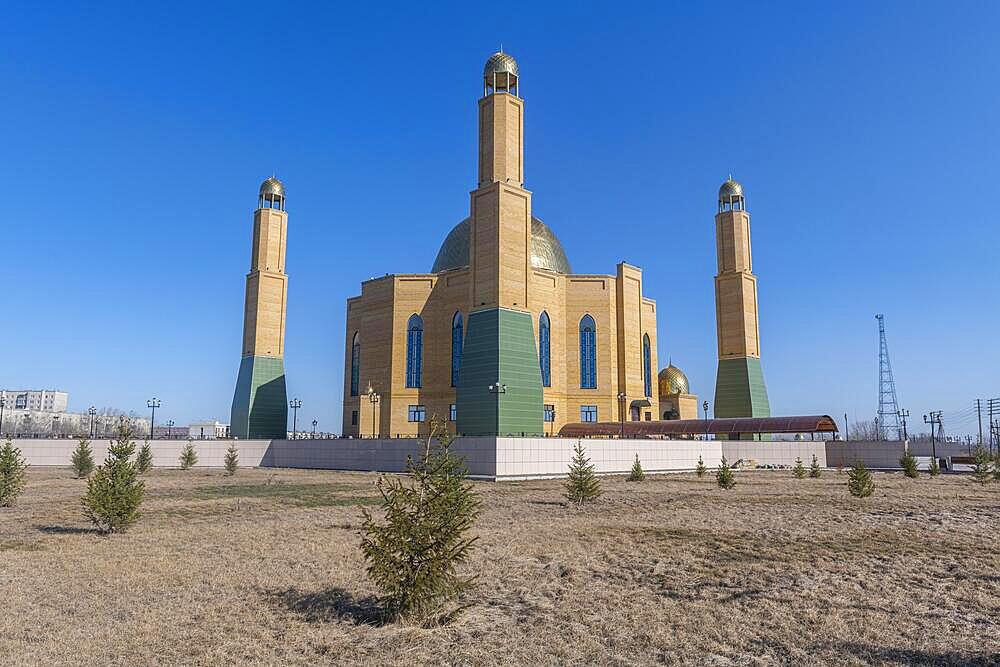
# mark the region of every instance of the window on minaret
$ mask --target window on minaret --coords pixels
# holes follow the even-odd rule
[[[649,336],[646,333],[643,338],[643,361],[644,395],[651,398],[652,394],[651,388],[652,386],[651,375],[651,348]]]
[[[588,314],[581,319],[580,326],[580,365],[581,389],[597,389],[596,358],[596,325],[594,319]]]
[[[550,352],[550,322],[548,314],[543,311],[540,316],[539,321],[539,340],[538,344],[541,375],[543,387],[551,387]]]
[[[353,335],[351,365],[350,396],[359,396],[360,371],[360,348],[359,333],[357,332]]]
[[[407,328],[406,384],[406,388],[421,388],[422,363],[422,352],[423,320],[415,313],[409,320]]]
[[[461,312],[456,312],[453,318],[452,333],[452,355],[451,378],[451,386],[458,387],[463,344],[463,322]]]

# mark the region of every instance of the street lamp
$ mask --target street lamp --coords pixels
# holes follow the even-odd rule
[[[0,396],[0,437],[3,433],[3,412],[6,405],[6,396]]]
[[[705,433],[705,441],[709,440],[709,426],[708,413],[709,405],[708,400],[704,401],[702,406],[704,414],[706,432]]]
[[[318,423],[318,419],[314,419],[313,421],[312,419],[312,438],[315,439],[316,437],[316,428]]]
[[[296,431],[297,433],[297,410],[303,405],[300,399],[296,398],[289,402],[289,404],[293,411],[293,424],[292,439],[297,439]]]
[[[56,414],[53,418],[52,427],[53,435],[58,436],[59,432],[58,432],[60,421],[60,416]]]
[[[627,398],[627,394],[623,391],[616,394],[619,402],[620,424],[620,439],[624,439],[625,406],[625,402]]]
[[[172,429],[175,423],[172,419],[167,422],[168,431],[167,434],[167,439],[171,439],[173,436]]]
[[[491,394],[497,395],[498,399],[497,422],[495,427],[495,431],[499,431],[499,422],[500,414],[499,403],[500,399],[499,396],[506,393],[507,389],[507,384],[501,384],[499,381],[489,385],[488,390]]]
[[[97,413],[96,407],[92,406],[88,410],[88,414],[90,417],[90,437],[93,438],[95,437],[95,417]]]
[[[150,439],[154,439],[155,410],[161,405],[161,401],[155,397],[148,400],[147,403],[147,407],[151,409],[150,435]]]
[[[380,395],[375,391],[370,382],[369,383],[366,392],[371,405],[373,428],[372,435],[373,439],[377,437],[377,429],[376,412],[378,404],[380,400]],[[359,428],[359,436],[360,434],[360,426]]]

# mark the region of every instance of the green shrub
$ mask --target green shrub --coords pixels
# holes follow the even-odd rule
[[[124,421],[119,425],[117,439],[110,444],[108,456],[103,465],[98,467],[88,479],[88,487],[83,499],[84,514],[95,526],[100,533],[105,534],[123,532],[138,520],[140,507],[144,494],[144,483],[140,480],[137,465],[131,461],[135,449],[130,426]]]
[[[17,498],[23,490],[26,482],[26,472],[27,465],[21,454],[20,449],[14,447],[11,440],[7,439],[5,443],[0,449],[0,507],[9,507],[13,506]]]
[[[239,453],[234,444],[231,444],[226,453],[224,463],[225,470],[227,475],[231,476],[235,474],[238,468]]]
[[[848,485],[849,492],[853,496],[861,498],[867,497],[873,494],[875,486],[870,472],[865,466],[863,461],[858,459],[848,474],[849,478]]]
[[[912,455],[912,453],[907,450],[899,461],[905,476],[909,478],[915,479],[919,476],[916,457]]]
[[[985,448],[978,446],[974,453],[973,466],[973,476],[976,482],[984,485],[990,481],[991,477],[991,462],[990,457]]]
[[[384,523],[377,523],[368,509],[363,509],[363,534],[361,548],[367,572],[383,595],[386,613],[391,620],[411,620],[426,624],[452,618],[465,607],[447,610],[451,600],[468,587],[473,579],[459,576],[458,567],[465,563],[477,537],[467,535],[479,513],[479,502],[471,485],[465,479],[467,472],[463,460],[449,451],[453,437],[447,432],[447,423],[434,418],[419,463],[408,457],[407,468],[411,476],[409,484],[400,476],[380,476],[377,485],[382,497],[380,505],[384,515]]]
[[[574,456],[570,466],[567,480],[565,484],[567,499],[578,504],[593,500],[601,495],[600,484],[594,472],[594,467],[584,453],[582,445],[578,442],[574,448]]]
[[[812,461],[810,465],[809,476],[812,478],[820,478],[822,470],[818,463],[817,455],[816,457],[815,453],[812,457]]]
[[[733,489],[736,484],[735,476],[726,458],[723,456],[721,460],[720,467],[717,469],[716,476],[718,486],[724,489],[729,490]]]
[[[196,465],[198,461],[198,457],[192,441],[191,442],[190,438],[182,450],[179,458],[181,469],[186,470]]]
[[[95,464],[92,451],[89,440],[85,438],[81,438],[71,457],[71,465],[77,478],[82,478],[87,476],[93,471]]]
[[[706,466],[705,466],[701,455],[699,455],[698,463],[695,469],[696,474],[700,478],[706,474],[707,470]]]
[[[936,456],[931,458],[928,471],[931,477],[935,477],[939,475],[941,471],[940,466],[938,460]]]
[[[145,440],[137,455],[136,462],[137,472],[140,474],[145,474],[152,468],[153,462],[153,457],[151,447],[148,441]]]
[[[803,463],[800,457],[796,457],[796,463],[793,469],[793,474],[795,478],[802,479],[806,476],[806,471],[803,465]]]
[[[628,481],[643,481],[645,478],[645,474],[641,466],[638,454],[636,454],[634,463],[631,469]]]

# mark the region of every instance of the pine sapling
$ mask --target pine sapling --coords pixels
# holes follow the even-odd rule
[[[848,488],[851,495],[857,497],[862,498],[870,496],[874,491],[874,482],[870,472],[865,466],[863,461],[858,459],[848,474],[849,479],[848,484]]]
[[[148,441],[144,441],[136,457],[136,466],[139,474],[145,474],[152,468],[153,462],[153,456],[151,447]]]
[[[811,478],[820,478],[821,474],[821,468],[818,462],[817,455],[813,453],[812,460],[810,465],[809,476]]]
[[[600,483],[594,472],[594,467],[585,455],[582,445],[578,442],[574,448],[574,456],[571,463],[565,485],[567,499],[578,504],[593,500],[601,495]]]
[[[795,478],[802,479],[806,476],[806,471],[803,465],[803,463],[800,457],[796,457],[796,463],[793,469],[793,474]]]
[[[919,476],[916,457],[908,450],[906,450],[901,458],[899,462],[903,470],[905,476],[912,479],[915,479]]]
[[[89,440],[85,438],[81,438],[71,457],[71,464],[77,479],[87,477],[93,470],[95,466],[93,455]]]
[[[234,444],[231,444],[226,453],[224,461],[225,470],[227,475],[231,476],[235,474],[238,468],[239,453]]]
[[[638,455],[637,453],[627,481],[634,481],[638,482],[645,480],[645,474],[641,466],[641,464]]]
[[[703,459],[701,455],[699,455],[698,463],[695,469],[696,474],[700,478],[706,474],[707,470],[706,466],[704,464]]]
[[[928,471],[930,476],[935,477],[939,475],[941,471],[940,465],[936,456],[932,456],[929,466]]]
[[[136,463],[132,462],[135,449],[130,426],[124,421],[119,425],[117,439],[112,441],[108,450],[108,456],[103,465],[99,466],[87,480],[87,491],[82,500],[84,515],[90,519],[100,533],[106,534],[122,532],[137,521],[140,515],[139,510],[144,494],[144,483],[140,479]]]
[[[735,476],[725,456],[723,455],[719,468],[717,469],[716,476],[718,486],[724,489],[729,490],[733,489],[736,484]]]
[[[983,485],[987,484],[991,478],[991,460],[985,448],[980,446],[975,450],[973,462],[973,476],[975,481]]]
[[[181,469],[186,470],[196,465],[198,461],[198,457],[192,441],[189,439],[181,452],[179,460]]]
[[[27,465],[21,454],[20,449],[14,447],[11,440],[7,439],[5,443],[0,449],[0,507],[9,507],[13,506],[17,498],[23,490],[26,482],[26,472]]]

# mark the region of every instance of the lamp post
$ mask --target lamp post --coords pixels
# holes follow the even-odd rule
[[[289,402],[289,405],[293,411],[293,424],[292,439],[297,439],[297,411],[302,405],[301,399],[295,398]]]
[[[316,430],[318,422],[318,421],[319,420],[316,419],[312,420],[312,439],[316,439]]]
[[[373,426],[372,431],[372,437],[373,439],[377,437],[377,424],[376,413],[379,401],[380,401],[380,395],[375,391],[370,381],[366,392],[371,405],[372,419]],[[360,433],[360,427],[359,429],[359,435]]]
[[[90,437],[93,438],[95,437],[95,417],[97,413],[96,407],[92,406],[88,410],[88,414],[90,417]]]
[[[154,439],[155,410],[161,405],[161,401],[155,397],[147,401],[147,405],[151,410],[150,435],[150,439]]]
[[[6,403],[6,396],[0,396],[0,437],[3,433],[3,414]]]
[[[709,426],[708,413],[709,405],[708,400],[704,401],[702,406],[703,408],[705,423],[706,432],[705,433],[705,440],[707,441],[709,438]]]
[[[53,417],[52,427],[53,435],[58,437],[59,431],[60,417],[61,416],[57,415]]]
[[[623,391],[618,393],[617,397],[619,402],[620,424],[620,439],[624,439],[625,403],[627,398],[627,394]]]
[[[171,439],[173,436],[172,429],[175,423],[172,419],[167,422],[168,431],[167,432],[167,439]]]
[[[508,385],[499,383],[499,381],[492,384],[487,388],[489,392],[498,396],[497,423],[495,428],[499,432],[500,400],[499,396],[506,393]]]

